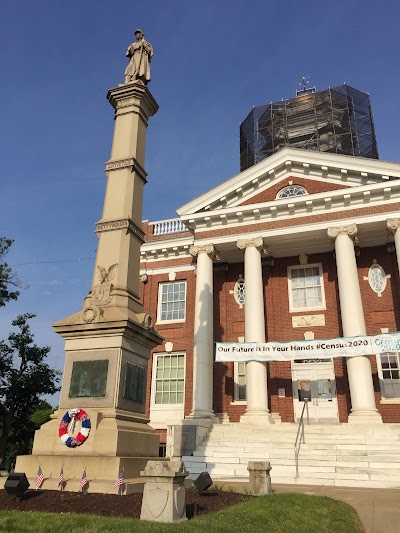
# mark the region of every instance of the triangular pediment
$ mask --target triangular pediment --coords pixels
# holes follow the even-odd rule
[[[387,182],[391,180],[400,178],[400,163],[394,163],[379,160],[289,148],[285,148],[246,170],[240,173],[181,207],[176,212],[182,217],[192,214],[230,207],[268,202],[275,200],[278,191],[287,185],[296,184],[305,188],[310,195],[332,192],[332,191]]]

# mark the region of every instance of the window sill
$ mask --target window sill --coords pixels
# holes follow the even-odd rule
[[[325,305],[321,307],[315,307],[295,308],[289,308],[289,313],[296,313],[315,312],[326,311],[326,305]]]
[[[383,404],[400,404],[400,397],[398,398],[381,398],[380,403]]]
[[[156,322],[155,325],[163,325],[176,324],[180,324],[185,323],[186,320],[184,319],[177,319],[177,320],[159,321]]]
[[[247,405],[247,401],[245,400],[237,400],[230,402],[230,405]]]

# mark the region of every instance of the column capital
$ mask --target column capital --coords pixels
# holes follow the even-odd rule
[[[400,226],[400,218],[389,218],[391,219],[387,219],[387,229],[388,229],[390,233],[395,234],[398,228],[399,230]]]
[[[341,235],[347,235],[352,239],[354,243],[358,243],[357,236],[357,228],[356,224],[352,224],[345,226],[341,226],[330,228],[329,227],[327,232],[328,236],[328,237],[335,241],[338,236]]]
[[[213,244],[206,244],[202,245],[194,245],[190,246],[189,251],[190,255],[194,256],[193,257],[197,256],[201,253],[205,253],[212,256],[214,255],[215,251]]]
[[[268,246],[264,244],[263,238],[259,236],[259,237],[244,239],[238,239],[237,242],[237,247],[242,250],[247,248],[248,247],[254,247],[258,249],[261,253],[263,255],[267,255],[268,253]]]

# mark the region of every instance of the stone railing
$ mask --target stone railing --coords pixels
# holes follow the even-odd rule
[[[156,236],[165,235],[182,232],[187,231],[187,229],[183,222],[179,219],[171,219],[167,220],[160,221],[148,223],[153,226],[153,235]]]

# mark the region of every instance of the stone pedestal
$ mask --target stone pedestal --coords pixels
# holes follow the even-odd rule
[[[123,84],[109,91],[107,97],[115,112],[115,126],[110,160],[106,164],[107,184],[102,217],[95,227],[99,239],[91,289],[84,301],[80,311],[54,324],[54,328],[65,340],[66,357],[59,408],[50,421],[42,426],[35,434],[32,455],[18,457],[16,468],[35,478],[40,465],[45,475],[44,488],[50,487],[63,467],[67,490],[79,490],[79,481],[85,468],[90,487],[97,485],[100,492],[116,492],[112,485],[123,468],[126,480],[137,478],[148,460],[158,457],[159,437],[155,430],[151,428],[145,415],[145,402],[148,360],[152,349],[163,341],[152,327],[152,319],[144,313],[139,297],[140,248],[144,237],[141,227],[143,191],[147,176],[144,167],[146,132],[149,117],[157,112],[158,106],[147,87],[138,81],[133,83]],[[58,427],[65,412],[77,408],[85,410],[92,421],[88,439],[79,446],[70,448],[63,444],[58,436]],[[74,435],[81,429],[78,422]]]
[[[271,482],[270,472],[272,468],[269,461],[248,461],[249,481],[249,493],[253,495],[261,495],[268,494],[272,493],[272,489]]]
[[[140,520],[144,520],[175,523],[187,520],[186,513],[186,506],[184,482],[185,478],[188,474],[182,461],[149,461],[141,475],[145,483],[142,504]]]

